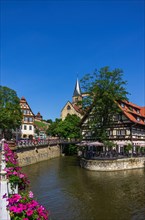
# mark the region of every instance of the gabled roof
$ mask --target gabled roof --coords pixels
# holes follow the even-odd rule
[[[74,108],[75,111],[81,114],[83,114],[82,110],[78,107],[80,106],[75,105],[77,104],[71,103],[69,100],[62,109],[61,112],[62,112],[64,108],[68,105],[69,105],[73,108]]]
[[[61,113],[66,106],[67,104],[68,106],[68,104],[72,106],[72,103],[69,101],[67,101],[67,102],[64,106],[61,111]]]
[[[25,103],[29,106],[28,107],[32,113],[34,117],[35,117],[35,116],[28,103],[25,98],[26,97],[22,97],[20,100],[20,105],[21,103]]]
[[[131,102],[125,100],[121,101],[123,100],[116,102],[121,110],[128,119],[132,122],[137,124],[144,125],[145,127],[145,107],[142,107],[135,104]],[[88,111],[87,112],[82,119],[81,124],[85,121],[87,117],[89,117],[90,112],[92,111],[93,105],[88,109]]]
[[[141,107],[131,102],[123,100],[124,101],[118,101],[118,105],[119,107],[122,111],[127,117],[129,120],[137,124],[141,124],[145,126],[145,107]]]

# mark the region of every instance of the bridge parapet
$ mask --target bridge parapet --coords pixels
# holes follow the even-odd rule
[[[72,140],[64,139],[45,139],[47,140],[43,139],[45,140],[21,140],[16,142],[12,141],[8,141],[9,146],[11,150],[15,150],[23,148],[31,148],[31,147],[33,148],[43,146],[50,146],[59,145],[64,144],[62,145],[69,144],[76,144],[81,141],[73,139]]]

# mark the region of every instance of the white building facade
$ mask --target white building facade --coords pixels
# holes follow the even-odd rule
[[[20,101],[20,104],[23,115],[23,118],[21,128],[21,138],[24,138],[33,139],[35,131],[34,126],[34,120],[35,116],[27,102],[25,98],[23,96]]]

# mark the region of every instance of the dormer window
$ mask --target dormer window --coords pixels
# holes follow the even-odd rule
[[[129,110],[132,111],[133,111],[133,109],[130,105],[129,107]]]
[[[137,121],[140,121],[140,117],[137,117]]]
[[[124,103],[123,103],[121,103],[121,107],[123,107],[124,109],[125,105]]]
[[[140,110],[138,109],[135,111],[139,114],[140,114]]]

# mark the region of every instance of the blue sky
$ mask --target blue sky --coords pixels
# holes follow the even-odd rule
[[[86,74],[105,66],[110,66],[111,69],[120,68],[124,70],[124,79],[128,81],[127,91],[131,93],[129,100],[134,103],[141,106],[145,106],[145,71],[144,62],[145,58],[144,35],[144,14],[145,2],[140,0],[135,1],[131,0],[101,1],[49,1],[45,0],[39,1],[6,0],[1,2],[1,74],[0,78],[2,86],[6,86],[16,91],[19,98],[24,96],[35,115],[39,111],[42,115],[44,119],[52,119],[59,118],[62,109],[68,100],[72,101],[72,97],[77,77],[80,79]]]

